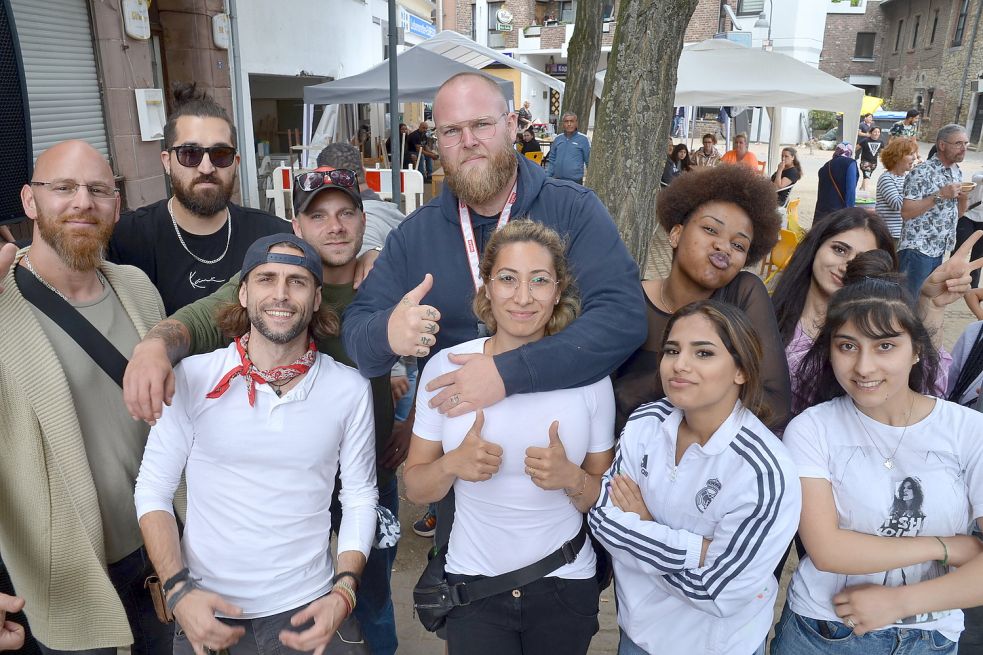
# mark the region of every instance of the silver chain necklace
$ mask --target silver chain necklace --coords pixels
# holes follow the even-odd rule
[[[72,302],[69,298],[48,282],[39,274],[36,271],[33,267],[30,260],[29,254],[25,253],[25,254],[22,260],[30,273],[47,288],[59,296],[67,302]],[[99,281],[103,289],[105,289],[106,283],[101,274],[97,269],[96,274]]]
[[[886,469],[891,470],[895,467],[894,459],[902,443],[910,423],[911,416],[916,395],[912,392],[912,397],[904,428],[897,444],[890,456],[885,457],[880,451],[863,422],[855,403],[853,407],[856,414],[858,422],[878,455],[885,458],[882,464]]]
[[[232,226],[231,223],[231,215],[228,207],[226,208],[227,216],[227,242],[224,250],[220,256],[213,260],[207,260],[198,256],[189,249],[182,236],[172,208],[173,198],[171,198],[166,205],[177,237],[181,245],[189,255],[199,262],[208,265],[216,264],[222,260],[228,252],[231,241]]]

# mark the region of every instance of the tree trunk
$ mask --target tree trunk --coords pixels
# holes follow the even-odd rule
[[[685,31],[699,0],[622,0],[619,6],[616,32],[609,60],[603,94],[592,140],[592,150],[586,185],[594,189],[610,211],[629,250],[644,273],[657,222],[655,208],[663,169],[666,161],[678,67]],[[663,234],[655,239],[653,262],[657,271],[666,274],[671,253]]]
[[[587,132],[591,108],[594,100],[595,76],[600,53],[603,23],[603,0],[580,0],[577,5],[574,31],[568,48],[568,68],[564,91],[561,115],[566,112],[572,112],[578,116],[581,132]]]

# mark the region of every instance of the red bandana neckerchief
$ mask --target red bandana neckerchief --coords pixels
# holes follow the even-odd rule
[[[275,367],[268,370],[260,370],[253,364],[248,355],[247,349],[249,333],[235,339],[236,347],[241,359],[241,364],[224,375],[214,389],[205,396],[210,399],[220,398],[230,387],[232,380],[239,376],[247,378],[247,385],[248,398],[250,406],[255,406],[255,383],[265,383],[282,385],[294,378],[307,372],[313,364],[317,351],[315,342],[311,339],[307,351],[294,362],[288,365]]]

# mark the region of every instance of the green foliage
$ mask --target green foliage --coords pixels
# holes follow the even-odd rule
[[[809,113],[809,123],[812,130],[828,130],[838,126],[835,112],[830,111],[812,110]]]

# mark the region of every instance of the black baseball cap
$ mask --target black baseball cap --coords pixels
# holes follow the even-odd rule
[[[245,280],[249,272],[255,268],[265,263],[281,263],[299,266],[309,271],[319,284],[323,284],[323,271],[321,259],[315,248],[302,239],[293,234],[287,233],[279,233],[259,238],[251,245],[246,253],[241,271],[241,280]],[[271,253],[270,250],[273,246],[285,243],[294,246],[303,252],[303,256],[285,253]]]

